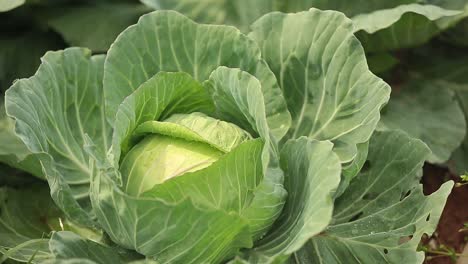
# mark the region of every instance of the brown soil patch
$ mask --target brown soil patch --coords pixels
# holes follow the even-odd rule
[[[468,184],[460,187],[454,187],[449,197],[436,231],[432,237],[424,239],[424,243],[430,247],[436,247],[440,245],[444,245],[455,250],[458,253],[462,253],[468,237],[468,232],[460,232],[464,225],[464,223],[468,223]],[[445,182],[449,180],[459,181],[458,177],[450,173],[447,169],[427,164],[424,167],[424,175],[422,181],[424,187],[424,191],[426,195],[430,194],[437,190]],[[451,264],[456,262],[449,257],[433,254],[427,254],[428,258],[425,262],[427,264]]]

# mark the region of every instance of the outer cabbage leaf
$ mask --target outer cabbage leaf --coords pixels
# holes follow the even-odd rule
[[[383,0],[356,0],[352,1],[342,0],[290,0],[286,1],[283,1],[282,11],[287,12],[297,12],[307,10],[314,7],[319,9],[326,10],[334,10],[342,12],[348,17],[352,17],[356,15],[364,13],[368,13],[376,10],[392,8],[399,5],[408,4],[415,2],[417,0],[395,0],[391,1]],[[281,0],[275,0],[279,2]]]
[[[333,141],[335,150],[344,164],[351,161],[357,156],[357,144],[364,143],[368,140],[379,119],[379,111],[389,98],[390,88],[387,84],[370,72],[366,63],[364,52],[359,42],[353,35],[353,23],[341,13],[333,11],[320,11],[312,8],[310,11],[293,14],[272,13],[263,17],[252,25],[252,31],[249,35],[259,44],[263,56],[276,76],[285,96],[293,121],[292,126],[288,133],[287,138],[296,138],[302,136],[307,136],[312,139]]]
[[[236,124],[252,134],[264,139],[265,143],[264,149],[262,155],[262,168],[265,175],[255,191],[253,200],[243,214],[245,218],[249,219],[249,226],[255,241],[267,232],[270,225],[280,214],[284,204],[286,195],[286,191],[283,186],[283,173],[278,164],[278,155],[277,145],[275,139],[270,136],[270,132],[265,115],[265,105],[262,94],[260,81],[251,75],[238,69],[231,69],[224,67],[220,67],[212,73],[209,80],[203,84],[209,91],[212,97],[216,110],[216,114],[219,118]]]
[[[465,0],[424,0],[429,4],[437,5],[446,9],[459,10],[464,10],[463,14],[459,17],[464,19],[458,23],[453,27],[452,27],[447,30],[442,34],[441,39],[453,45],[453,44],[458,45],[464,47],[468,46],[468,18],[466,18],[468,15],[468,2]]]
[[[421,2],[423,3],[435,5],[443,7],[443,8],[456,10],[457,9],[463,9],[463,7],[467,4],[465,0],[422,0]]]
[[[431,78],[438,78],[448,81],[444,83],[444,89],[449,89],[455,92],[455,96],[464,114],[465,121],[468,125],[468,120],[466,120],[468,116],[468,66],[466,62],[468,57],[465,53],[455,50],[450,46],[446,47],[442,46],[434,47],[427,46],[420,50],[409,59],[417,63],[412,64],[411,70],[424,77],[429,82],[435,82]],[[461,175],[468,171],[468,138],[466,135],[463,141],[459,148],[454,151],[448,163],[449,167],[456,173]],[[431,59],[424,62],[426,63],[418,63],[423,57]],[[459,125],[457,129],[461,130],[463,127]]]
[[[93,6],[53,7],[47,8],[44,18],[49,26],[63,36],[66,42],[73,46],[87,47],[96,52],[105,52],[116,38],[120,32],[137,21],[139,17],[150,10],[150,9],[140,4],[118,3],[110,4],[98,4]]]
[[[438,191],[429,196],[424,196],[422,192],[422,186],[418,185],[419,179],[422,174],[421,167],[430,152],[426,145],[419,140],[411,138],[402,132],[376,132],[371,140],[368,159],[369,167],[360,173],[341,197],[336,200],[332,224],[322,233],[316,236],[304,247],[291,258],[291,263],[421,263],[424,259],[424,252],[415,252],[421,237],[424,233],[431,234],[435,229],[447,198],[453,186],[452,182],[445,183]]]
[[[127,263],[133,260],[142,258],[140,255],[115,246],[108,246],[103,244],[102,234],[76,225],[65,218],[63,214],[56,206],[50,196],[48,187],[43,182],[29,186],[13,188],[7,187],[0,187],[0,263],[8,259],[20,262],[34,263],[53,262],[59,263],[63,259],[80,258],[84,261],[79,263],[86,263],[84,259],[104,264],[111,262],[115,263]],[[71,230],[69,231],[53,232],[59,230]]]
[[[410,47],[422,44],[426,42],[435,35],[457,22],[460,18],[461,11],[453,10],[448,10],[432,5],[408,4],[410,5],[403,5],[390,9],[379,10],[369,13],[356,16],[352,18],[357,36],[363,44],[364,48],[368,52],[391,50]]]
[[[41,184],[37,184],[27,188],[15,189],[7,187],[0,188],[0,260],[4,260],[9,258],[17,261],[26,262],[31,259],[35,260],[31,263],[35,263],[51,257],[51,253],[48,247],[48,235],[53,229],[58,219],[62,214],[56,207],[49,195],[47,186]]]
[[[140,1],[157,10],[174,10],[183,14],[200,23],[217,24],[229,24],[237,27],[244,31],[247,30],[249,25],[264,14],[275,11],[279,11],[291,13],[307,10],[313,7],[325,10],[336,10],[344,13],[349,17],[362,13],[367,13],[372,11],[381,9],[392,8],[402,4],[407,4],[415,2],[415,0],[397,0],[393,1],[377,0],[358,0],[351,2],[343,0],[290,0],[286,1],[278,0],[258,0],[254,1],[246,0],[229,1],[225,0],[181,0],[177,1],[167,0],[142,0]]]
[[[84,262],[76,262],[79,263],[89,263],[87,262],[103,264],[109,263],[124,264],[141,257],[141,256],[117,247],[112,247],[97,243],[93,241],[87,240],[72,232],[66,231],[61,231],[59,232],[54,232],[49,241],[49,245],[50,251],[53,255],[54,260],[50,262],[57,263],[62,263],[59,261],[67,261],[71,259],[79,259]]]
[[[94,169],[90,163],[90,158],[83,148],[85,137],[90,136],[103,152],[107,151],[109,144],[110,132],[104,114],[101,82],[103,71],[104,56],[91,56],[90,51],[85,49],[72,48],[57,52],[49,52],[42,58],[43,62],[34,76],[30,78],[17,81],[6,93],[6,107],[8,115],[16,120],[16,131],[30,151],[36,154],[42,165],[43,171],[49,183],[52,197],[57,204],[70,219],[85,225],[93,225],[88,195],[90,177]]]
[[[173,11],[158,11],[142,16],[137,24],[126,29],[117,39],[109,50],[105,65],[104,86],[108,119],[114,120],[117,108],[121,102],[144,82],[160,71],[175,71],[188,73],[198,81],[208,80],[210,73],[219,66],[239,68],[252,74],[261,82],[261,86],[265,99],[267,120],[271,130],[276,137],[281,138],[286,132],[290,123],[290,116],[287,111],[283,96],[274,76],[265,63],[261,58],[260,51],[253,41],[248,38],[233,27],[197,24],[185,17]]]
[[[461,175],[467,172],[468,170],[468,136],[465,136],[464,140],[459,148],[453,153],[449,163],[450,167],[457,173]],[[456,94],[458,100],[463,110],[466,122],[468,125],[468,83],[464,85],[453,85],[452,87]]]
[[[457,101],[454,92],[447,88],[451,87],[450,83],[439,81],[427,81],[423,79],[414,79],[402,87],[401,91],[395,93],[383,112],[379,129],[400,129],[406,132],[413,137],[420,139],[428,145],[432,153],[428,156],[428,161],[432,163],[444,163],[449,159],[451,154],[461,143],[465,136],[466,130],[466,126],[464,114]]]
[[[468,19],[466,18],[460,22],[456,25],[443,33],[441,37],[443,40],[449,43],[458,45],[462,47],[468,47]],[[468,17],[468,5],[467,5],[465,13],[466,13]]]
[[[273,228],[264,238],[257,243],[255,248],[249,252],[249,263],[260,263],[280,261],[301,248],[309,239],[318,234],[326,228],[331,220],[333,208],[333,194],[338,186],[340,180],[341,164],[336,154],[332,151],[333,145],[329,142],[321,142],[303,137],[297,139],[289,140],[284,146],[281,152],[281,167],[285,173],[285,188],[290,191],[283,212]]]
[[[203,0],[199,1],[195,0],[184,0],[180,1],[162,0],[141,0],[144,4],[156,10],[173,10],[183,14],[193,20],[199,23],[214,24],[225,24],[227,14],[226,9],[226,5],[230,3],[226,1],[212,0]]]
[[[38,160],[28,149],[18,136],[14,133],[14,122],[8,117],[7,117],[3,103],[0,102],[0,142],[2,142],[0,149],[0,161],[9,165],[9,166],[17,168],[28,172],[40,178],[44,178],[42,171],[41,166]]]
[[[342,178],[339,185],[338,189],[335,194],[335,198],[336,197],[340,196],[349,185],[349,184],[355,177],[364,166],[367,158],[369,145],[369,142],[357,144],[357,154],[352,163],[344,164],[342,168]]]
[[[264,138],[268,141],[274,140],[270,136],[270,131],[267,123],[265,119],[266,113],[266,105],[262,96],[261,83],[255,77],[248,73],[238,69],[231,69],[222,66],[213,71],[208,81],[204,82],[204,87],[208,90],[211,97],[215,108],[214,113],[219,118],[235,124],[247,131],[252,135]],[[276,147],[273,143],[270,147],[271,152],[276,155]]]
[[[131,260],[141,257],[120,248],[107,246],[86,239],[85,237],[101,241],[101,237],[92,231],[75,225],[63,217],[63,213],[56,207],[49,194],[47,185],[41,183],[17,189],[6,187],[0,188],[0,243],[0,262],[8,259],[20,262],[35,263],[42,263],[47,260],[59,259],[80,258],[97,261],[95,263],[109,263],[105,260],[110,260],[114,263],[127,263]],[[67,231],[53,232],[57,230],[72,230],[78,233]]]
[[[26,0],[0,0],[0,12],[5,12],[16,8],[24,4]]]
[[[215,24],[227,24],[236,26],[243,31],[247,31],[250,24],[256,19],[268,12],[277,10],[280,4],[279,1],[269,0],[255,0],[257,1],[245,0],[230,1],[228,0],[182,0],[178,1],[166,0],[142,0],[140,1],[157,10],[174,10],[179,12],[200,23]]]
[[[6,115],[3,103],[3,93],[13,82],[16,79],[33,75],[40,63],[40,57],[48,50],[60,48],[61,44],[53,34],[49,34],[33,32],[29,32],[16,36],[5,35],[0,37],[0,119],[0,142],[3,142],[0,146],[0,161],[9,165],[26,171],[38,177],[43,178],[41,167],[37,159],[31,155],[31,153],[20,139],[16,135],[14,131],[14,122],[9,119]]]

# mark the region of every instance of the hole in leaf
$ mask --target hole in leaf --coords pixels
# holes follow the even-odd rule
[[[404,236],[400,237],[399,242],[398,240],[398,245],[399,245],[409,242],[413,237],[413,235],[408,235],[410,236]]]
[[[407,191],[404,195],[401,196],[400,201],[402,201],[403,200],[411,194],[411,190]]]
[[[359,212],[359,213],[353,216],[349,221],[350,222],[356,221],[358,219],[363,215],[363,212]]]
[[[426,221],[429,221],[430,220],[430,216],[431,216],[429,213],[426,219]]]
[[[388,249],[385,248],[384,251],[385,254],[388,254]]]

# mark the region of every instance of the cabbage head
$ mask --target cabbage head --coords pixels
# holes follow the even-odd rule
[[[106,54],[92,55],[89,49],[73,48],[46,53],[35,76],[17,81],[6,93],[6,108],[8,115],[16,120],[16,132],[40,163],[54,201],[68,220],[85,227],[103,231],[105,239],[93,245],[70,233],[58,232],[50,239],[49,248],[56,256],[88,257],[101,264],[98,256],[118,257],[123,252],[134,252],[138,258],[159,263],[283,263],[288,260],[292,263],[346,262],[359,252],[368,258],[365,263],[383,263],[390,259],[417,259],[414,242],[425,232],[433,231],[442,207],[431,206],[445,199],[448,187],[439,196],[427,199],[417,190],[406,200],[401,197],[418,182],[414,168],[420,168],[427,152],[426,146],[402,133],[384,132],[371,137],[380,118],[379,111],[389,98],[389,86],[369,71],[361,45],[353,33],[353,24],[341,12],[312,10],[294,14],[270,13],[256,21],[247,36],[234,27],[198,24],[174,11],[158,11],[141,16],[139,22],[121,33]],[[369,228],[377,225],[386,229],[387,237],[371,234]],[[414,241],[402,245],[399,238],[415,230]],[[396,222],[389,222],[389,216],[408,211]],[[359,172],[366,160],[371,160],[371,170]],[[411,159],[398,156],[409,153],[405,147],[414,149]],[[419,221],[432,213],[430,224]],[[393,185],[381,179],[385,174]],[[403,161],[394,166],[393,160]]]

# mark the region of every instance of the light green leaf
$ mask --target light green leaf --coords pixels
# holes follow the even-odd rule
[[[225,152],[229,152],[243,142],[252,138],[250,134],[245,131],[234,124],[206,116],[200,113],[194,113],[190,114],[174,115],[163,121],[180,125],[187,128],[196,133],[206,140],[206,142]]]
[[[104,115],[101,80],[102,80],[104,56],[91,56],[90,51],[84,49],[72,48],[57,52],[49,52],[42,58],[43,62],[34,76],[30,78],[17,81],[6,93],[6,107],[8,115],[16,120],[16,131],[30,151],[36,154],[41,163],[50,186],[52,197],[61,209],[73,220],[84,225],[93,225],[92,216],[90,212],[88,194],[90,176],[93,172],[89,156],[83,149],[85,135],[90,136],[104,153],[109,147],[110,130]]]
[[[147,121],[137,127],[134,132],[134,135],[157,134],[185,140],[205,143],[218,150],[225,153],[229,152],[243,142],[247,140],[252,139],[251,135],[234,124],[219,120],[198,112],[195,112],[190,114],[174,114],[162,122],[158,121]]]
[[[6,163],[10,166],[26,171],[40,178],[44,178],[42,171],[41,166],[37,158],[32,154],[21,140],[14,131],[14,122],[6,114],[5,109],[2,102],[0,102],[0,142],[2,142],[0,149],[0,162]]]
[[[215,208],[229,212],[235,212],[242,216],[245,209],[249,207],[251,202],[254,197],[254,192],[258,185],[263,179],[263,174],[261,156],[263,145],[261,140],[257,139],[244,142],[232,151],[226,154],[207,168],[179,176],[158,185],[143,194],[143,197],[157,198],[172,203],[180,202],[188,197],[200,207]]]
[[[432,5],[408,4],[410,5],[403,5],[390,9],[377,10],[373,12],[356,16],[352,18],[355,28],[356,35],[363,44],[366,52],[384,51],[411,47],[425,43],[431,38],[443,30],[449,27],[455,23],[461,18],[457,17],[462,13],[456,10],[448,10]]]
[[[258,79],[248,73],[238,69],[232,69],[224,67],[218,67],[211,75],[208,81],[204,83],[204,87],[208,90],[212,98],[215,108],[216,115],[221,119],[236,124],[243,129],[247,131],[252,135],[267,139],[270,142],[269,128],[265,118],[266,112],[265,105],[261,89],[261,84]]]
[[[74,258],[72,259],[51,259],[41,262],[41,264],[99,264],[95,262],[88,259],[78,258]]]
[[[102,4],[85,6],[61,7],[51,7],[46,10],[45,18],[49,26],[63,36],[66,42],[73,46],[87,47],[96,52],[105,52],[116,38],[120,32],[129,26],[137,22],[138,17],[151,10],[140,4],[120,3],[114,3],[110,4]]]
[[[460,107],[455,98],[453,91],[446,88],[450,87],[450,83],[439,81],[428,81],[421,79],[415,79],[404,85],[399,92],[395,93],[383,112],[379,129],[400,129],[406,132],[413,137],[420,139],[428,145],[432,152],[427,161],[434,163],[444,163],[449,159],[451,154],[461,143],[465,137],[466,127],[464,115]]]
[[[123,100],[147,80],[160,71],[175,71],[188,73],[195,79],[199,81],[207,80],[212,71],[222,65],[235,68],[239,68],[253,74],[262,84],[261,88],[265,98],[267,120],[271,130],[277,138],[281,138],[285,133],[290,121],[290,117],[280,89],[277,84],[275,77],[261,58],[260,51],[254,42],[234,28],[226,26],[200,25],[173,11],[157,11],[141,17],[138,24],[130,27],[123,32],[109,50],[105,65],[104,84],[107,111],[109,120],[114,120],[117,108]]]
[[[239,257],[237,257],[233,259],[226,263],[229,264],[250,264],[249,262]]]
[[[130,262],[129,264],[159,264],[159,262],[149,259],[144,259],[142,260],[138,260]]]
[[[343,163],[352,161],[357,154],[357,144],[367,142],[379,119],[379,110],[388,100],[390,89],[388,85],[369,71],[366,62],[364,52],[359,42],[353,35],[353,25],[342,13],[331,11],[320,11],[314,8],[309,11],[292,14],[273,13],[263,17],[252,25],[252,31],[249,35],[258,43],[261,48],[263,56],[277,77],[284,94],[293,119],[293,124],[288,134],[288,138],[297,138],[301,136],[307,136],[312,139],[323,140],[331,140],[335,145],[335,150]]]
[[[262,166],[265,176],[255,192],[253,201],[244,213],[245,218],[249,219],[250,229],[255,240],[261,237],[279,215],[283,207],[286,195],[286,191],[283,186],[283,173],[279,166],[277,145],[275,139],[271,137],[267,122],[265,116],[265,105],[263,99],[260,82],[253,76],[238,69],[231,69],[224,67],[220,67],[211,74],[209,80],[203,85],[209,90],[214,102],[217,116],[221,119],[229,121],[236,124],[253,135],[257,135],[265,141],[265,146],[262,155]]]
[[[26,171],[38,177],[43,178],[41,167],[37,159],[31,155],[31,153],[20,139],[16,135],[14,131],[14,122],[7,118],[3,103],[3,92],[12,84],[14,80],[32,75],[36,70],[40,63],[40,57],[48,50],[60,48],[60,42],[54,35],[34,32],[29,32],[16,36],[5,35],[0,37],[0,119],[0,150],[0,161],[9,165]]]
[[[444,183],[440,190],[429,196],[423,196],[422,187],[418,184],[422,171],[422,165],[430,152],[426,145],[419,140],[411,138],[402,132],[376,132],[371,140],[368,159],[369,167],[360,173],[341,197],[336,200],[332,223],[323,234],[315,237],[291,259],[292,263],[423,263],[424,253],[415,251],[423,233],[431,234],[435,230],[447,197],[453,186],[453,182]]]
[[[259,241],[255,249],[251,251],[250,262],[263,262],[261,258],[281,259],[297,251],[312,237],[318,234],[327,227],[331,220],[333,208],[333,194],[338,186],[340,180],[341,166],[337,155],[332,151],[333,145],[329,142],[321,142],[302,137],[298,139],[288,141],[284,146],[281,152],[281,167],[285,173],[285,188],[290,191],[285,206],[281,215],[270,232],[263,239]]]
[[[11,10],[20,6],[24,4],[26,0],[0,0],[0,12],[5,12]]]
[[[374,12],[366,14],[362,14],[354,17],[352,19],[355,26],[355,32],[362,31],[372,34],[383,29],[391,27],[403,17],[406,13],[417,14],[431,21],[436,21],[444,17],[448,17],[460,14],[460,12],[455,10],[447,10],[433,5],[429,5],[410,4],[406,5],[401,5],[395,8],[378,10]]]
[[[354,160],[350,163],[343,165],[342,171],[342,175],[339,187],[335,194],[335,198],[341,195],[349,185],[349,184],[355,177],[360,171],[363,167],[367,158],[369,145],[369,142],[365,142],[357,145],[357,154]]]

